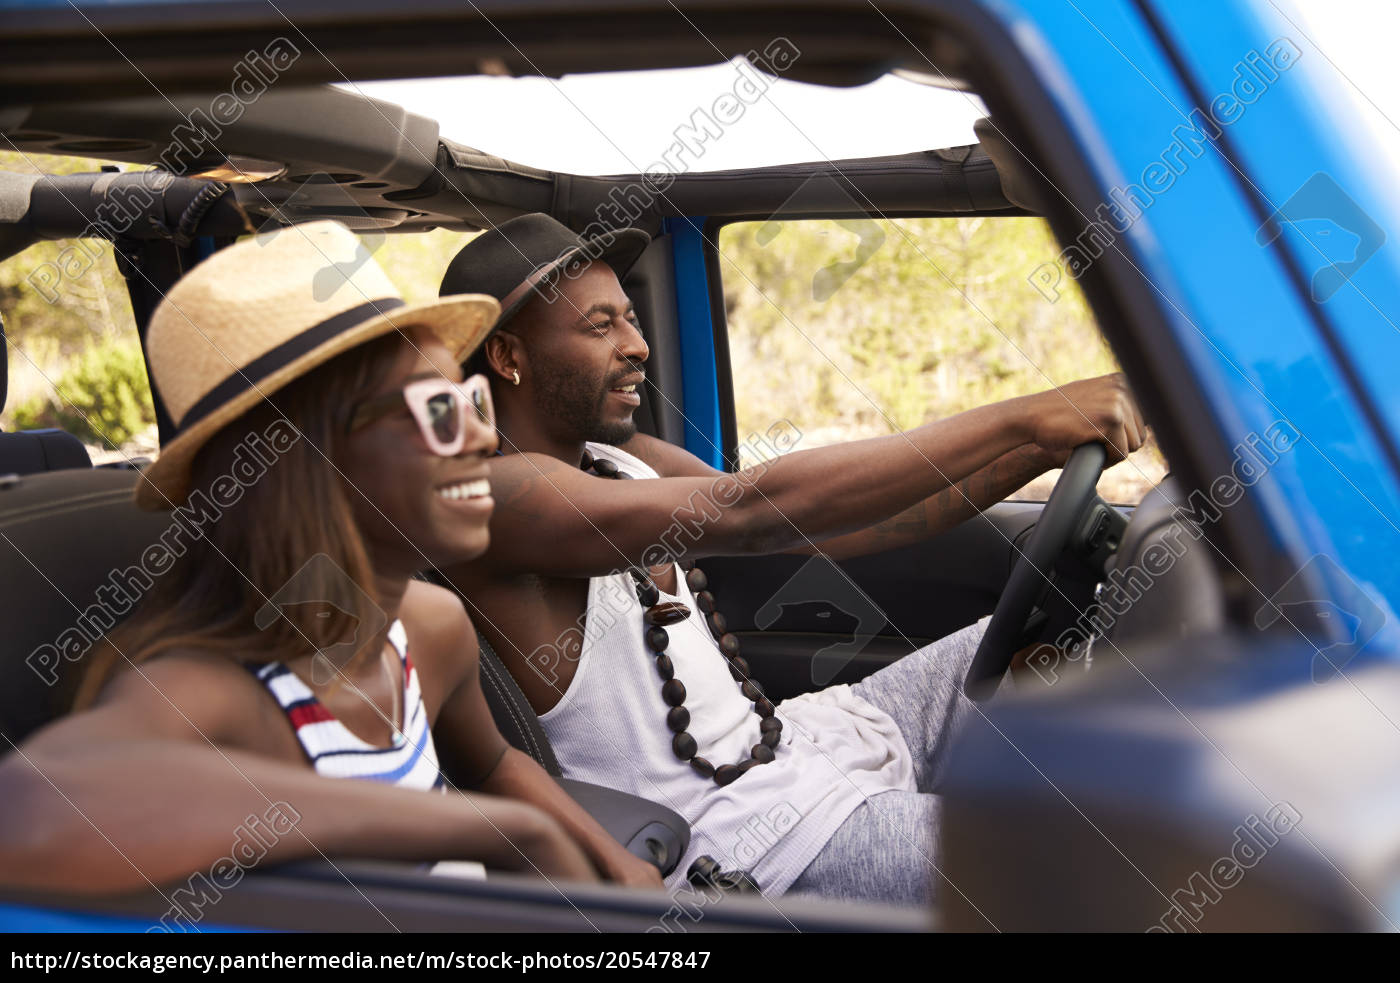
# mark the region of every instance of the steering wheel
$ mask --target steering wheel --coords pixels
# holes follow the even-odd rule
[[[964,693],[973,700],[982,701],[993,696],[1018,647],[1018,643],[1036,602],[1046,584],[1052,565],[1074,535],[1079,517],[1094,498],[1096,486],[1106,464],[1106,449],[1102,443],[1087,443],[1074,448],[1008,580],[965,678]]]

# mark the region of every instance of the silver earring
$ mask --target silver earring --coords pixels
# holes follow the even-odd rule
[[[519,386],[521,381],[520,376],[518,369],[516,370],[512,370],[513,383],[515,386]]]

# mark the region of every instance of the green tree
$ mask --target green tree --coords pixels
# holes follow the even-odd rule
[[[35,395],[14,409],[13,420],[18,429],[57,427],[75,435],[88,444],[118,449],[155,423],[145,365],[139,345],[133,340],[107,339],[88,349],[70,363],[51,395]]]

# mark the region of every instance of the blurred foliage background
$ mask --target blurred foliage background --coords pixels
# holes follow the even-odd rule
[[[1059,251],[1045,223],[1037,217],[755,222],[725,226],[719,242],[740,443],[785,418],[802,431],[801,449],[896,432],[982,405],[1119,370],[1079,290],[1067,280],[1053,305],[1027,281],[1029,272]],[[1111,500],[1133,503],[1166,472],[1161,456],[1152,443],[1106,474],[1099,491]],[[1021,497],[1044,499],[1056,475],[1051,474],[1022,490]]]
[[[1038,219],[961,217],[888,221],[794,221],[734,224],[723,229],[719,243],[740,440],[787,418],[802,432],[800,449],[895,432],[983,404],[1117,369],[1081,296],[1071,283],[1051,305],[1026,280],[1029,271],[1058,252],[1045,224]],[[97,461],[156,453],[154,414],[130,304],[108,242],[42,242],[0,263],[0,310],[9,340],[10,391],[0,430],[57,426],[81,436]],[[409,301],[431,300],[451,257],[470,237],[441,230],[423,235],[369,235],[363,240]],[[1100,492],[1117,501],[1135,502],[1165,469],[1151,446],[1107,474]],[[0,152],[0,170],[62,174],[97,170],[101,161]],[[65,269],[57,287],[42,288],[36,270]],[[1021,493],[1042,499],[1054,476],[1047,476]]]

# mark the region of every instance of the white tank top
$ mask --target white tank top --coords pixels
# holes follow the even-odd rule
[[[915,791],[911,755],[892,717],[839,685],[782,702],[775,711],[784,726],[774,762],[755,767],[725,788],[703,778],[672,752],[660,677],[644,641],[643,611],[627,572],[590,579],[585,632],[577,669],[560,703],[539,718],[567,777],[620,789],[670,807],[692,823],[691,845],[669,882],[683,884],[690,862],[708,853],[725,869],[749,870],[765,894],[786,892],[839,826],[866,797],[891,789]],[[759,718],[734,681],[683,579],[677,576],[677,595],[661,595],[691,607],[690,620],[667,627],[671,639],[666,651],[687,691],[685,702],[700,755],[716,766],[743,762],[760,739]],[[640,460],[616,448],[589,443],[588,450],[636,478],[657,478],[657,474]],[[755,678],[763,682],[762,664],[751,666]]]

